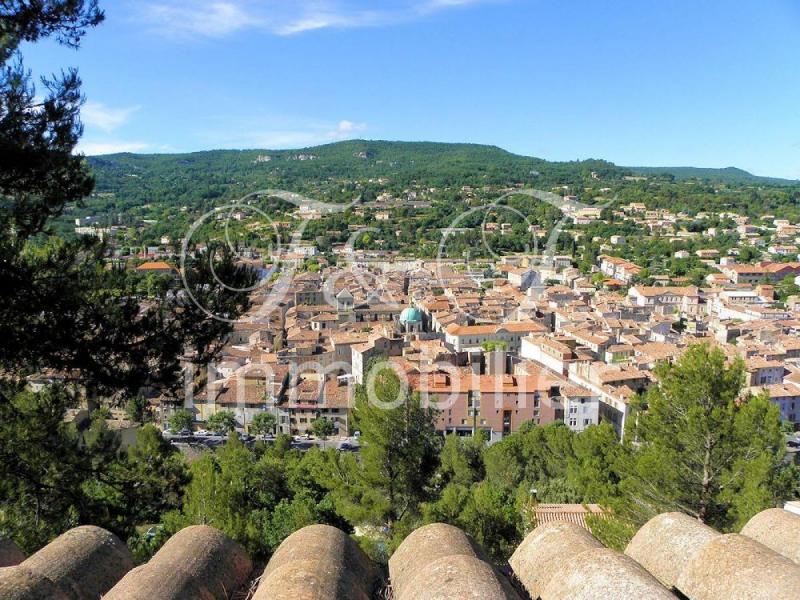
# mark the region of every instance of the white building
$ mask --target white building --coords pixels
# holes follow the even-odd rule
[[[483,352],[482,344],[489,342],[505,342],[508,351],[512,353],[519,353],[522,338],[533,333],[546,333],[546,328],[537,322],[521,322],[510,322],[499,325],[460,325],[452,324],[445,329],[445,342],[457,352]]]

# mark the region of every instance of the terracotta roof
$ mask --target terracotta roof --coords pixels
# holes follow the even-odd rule
[[[537,526],[553,522],[569,522],[580,526],[587,530],[589,529],[585,519],[587,515],[593,514],[600,515],[604,515],[604,510],[597,504],[538,504],[533,507],[533,512]]]
[[[138,271],[169,270],[171,271],[175,268],[165,262],[161,261],[154,261],[152,262],[146,262],[142,264],[135,269]]]
[[[755,515],[739,534],[723,535],[682,513],[664,513],[653,518],[639,530],[623,553],[608,549],[569,516],[581,510],[563,505],[539,505],[545,513],[568,515],[567,520],[546,522],[529,533],[508,561],[515,577],[513,582],[490,563],[477,542],[455,526],[439,523],[423,526],[410,533],[388,560],[388,581],[346,533],[327,525],[312,525],[298,530],[283,541],[255,582],[250,559],[241,547],[212,526],[191,526],[175,534],[147,563],[135,568],[128,549],[113,535],[96,527],[80,527],[69,531],[17,566],[0,569],[0,598],[19,600],[79,600],[102,597],[111,600],[162,600],[248,598],[259,600],[299,599],[362,600],[391,597],[397,600],[515,600],[526,597],[548,600],[673,600],[677,597],[705,600],[755,599],[796,600],[800,582],[800,516],[776,508]]]
[[[369,600],[381,583],[380,573],[351,538],[335,527],[320,524],[307,526],[295,532],[284,540],[272,556],[262,575],[253,600],[299,599],[326,598],[336,599]]]
[[[695,297],[699,296],[699,288],[692,286],[681,287],[653,286],[636,286],[630,289],[634,290],[641,295],[647,297],[656,297],[670,294],[673,295],[691,297]]]
[[[104,596],[104,600],[127,600],[140,599],[177,600],[185,598],[229,598],[231,592],[240,588],[247,582],[252,569],[250,558],[242,547],[217,529],[204,525],[195,525],[183,529],[171,537],[146,564],[132,570]]]
[[[461,336],[476,335],[491,335],[503,330],[514,333],[531,333],[535,332],[540,333],[546,332],[547,328],[538,322],[528,321],[520,322],[509,322],[497,325],[460,325],[452,324],[446,328],[447,333],[451,335]]]
[[[64,600],[98,598],[105,595],[135,564],[128,548],[113,534],[96,526],[81,526],[69,530],[16,566],[0,569],[0,598],[26,600]]]

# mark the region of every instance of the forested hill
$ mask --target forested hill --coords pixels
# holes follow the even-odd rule
[[[103,212],[125,212],[129,207],[146,205],[183,206],[200,209],[262,189],[284,189],[335,202],[350,202],[354,197],[370,198],[383,191],[397,194],[408,188],[450,188],[453,194],[463,186],[508,186],[519,184],[545,189],[568,184],[576,193],[588,186],[615,186],[627,175],[646,175],[661,182],[701,180],[709,184],[747,187],[792,185],[799,182],[755,176],[739,169],[703,169],[687,167],[620,167],[603,160],[556,162],[514,154],[497,147],[476,144],[350,140],[308,148],[288,150],[221,150],[176,154],[114,154],[88,158],[97,181],[94,209]]]
[[[692,179],[697,179],[717,183],[723,183],[733,185],[798,185],[800,181],[754,175],[744,170],[735,167],[719,168],[675,167],[626,167],[635,174],[648,175],[672,175],[676,180],[681,181]]]
[[[413,184],[435,187],[527,184],[541,186],[578,183],[591,178],[592,171],[607,180],[620,179],[627,171],[603,160],[555,162],[513,154],[494,146],[421,142],[395,142],[354,140],[295,150],[220,150],[180,154],[115,154],[88,158],[97,179],[97,192],[114,192],[120,200],[138,202],[162,201],[185,203],[235,197],[261,188],[283,188],[295,191],[319,192],[323,186],[327,196],[334,200],[340,190],[343,199],[352,199],[353,195],[347,184],[356,181],[374,180],[376,189],[401,190]]]

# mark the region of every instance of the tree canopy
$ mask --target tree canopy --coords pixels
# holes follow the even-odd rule
[[[0,5],[0,154],[3,158],[0,180],[0,345],[0,475],[0,530],[31,550],[72,525],[88,523],[104,526],[126,538],[139,518],[154,518],[165,506],[165,498],[180,499],[182,463],[173,460],[170,447],[155,442],[151,428],[141,429],[142,453],[128,455],[120,450],[118,436],[106,426],[107,409],[79,422],[64,424],[66,408],[86,404],[91,412],[101,404],[123,406],[143,392],[180,394],[179,361],[187,348],[194,349],[198,363],[208,359],[230,326],[230,321],[249,305],[244,291],[255,279],[254,272],[235,263],[229,251],[212,249],[204,259],[189,260],[185,268],[186,292],[198,299],[197,303],[157,294],[145,299],[137,291],[135,277],[106,263],[107,247],[97,238],[64,239],[52,227],[69,202],[80,204],[95,186],[88,162],[75,149],[80,136],[81,79],[73,68],[43,80],[39,90],[24,63],[20,44],[50,38],[75,49],[87,31],[102,21],[103,15],[94,0],[57,0],[30,2],[11,0]],[[28,378],[45,369],[61,383],[34,392],[27,386]],[[157,462],[165,470],[138,468],[142,460]],[[162,487],[163,496],[144,491]]]
[[[792,491],[790,482],[797,481],[797,469],[784,461],[785,447],[778,408],[764,396],[741,399],[745,371],[741,358],[729,363],[720,349],[700,344],[690,347],[678,363],[661,365],[656,371],[660,383],[650,389],[639,404],[640,413],[628,421],[632,425],[626,436],[633,451],[628,455],[623,486],[629,510],[641,513],[639,520],[666,510],[680,510],[722,530],[742,525],[757,511],[775,504]]]

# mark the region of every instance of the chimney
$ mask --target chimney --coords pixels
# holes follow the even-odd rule
[[[469,364],[473,375],[480,375],[482,372],[482,355],[477,353],[468,353],[469,360]]]
[[[774,300],[774,286],[765,284],[761,284],[756,287],[756,292],[758,296],[763,298],[767,300]]]
[[[485,353],[486,365],[486,374],[495,376],[507,374],[506,363],[507,362],[506,355],[506,351],[501,349],[500,349]]]

